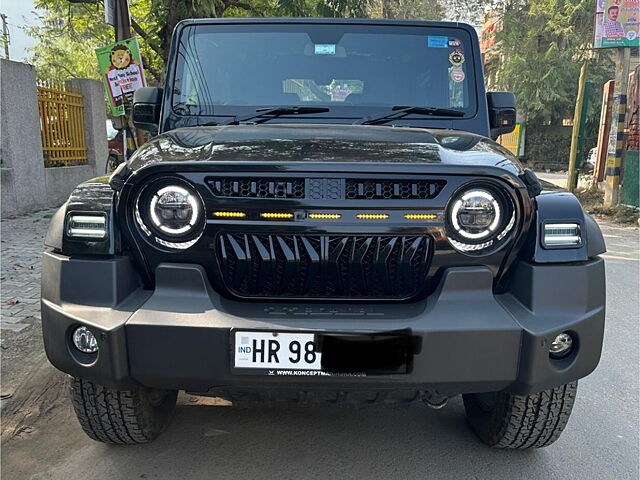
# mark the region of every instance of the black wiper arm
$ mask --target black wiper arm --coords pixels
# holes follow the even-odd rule
[[[415,114],[439,116],[460,117],[464,117],[464,112],[457,110],[444,108],[434,107],[408,106],[394,106],[389,112],[375,116],[365,117],[352,123],[355,125],[363,125],[381,123],[385,123],[391,120],[402,118],[410,114]]]
[[[205,126],[210,125],[236,125],[248,121],[256,119],[255,123],[261,123],[282,115],[294,115],[316,113],[321,113],[329,111],[330,109],[326,107],[296,106],[289,106],[285,107],[280,107],[259,109],[252,113],[233,117],[232,119],[220,122],[209,122],[201,125]]]

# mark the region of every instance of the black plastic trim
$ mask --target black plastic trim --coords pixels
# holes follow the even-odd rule
[[[112,262],[93,260],[93,266],[75,265],[79,261],[48,253],[49,261],[44,266],[42,317],[46,352],[52,363],[64,372],[124,390],[134,385],[205,392],[223,386],[230,389],[259,389],[289,386],[297,388],[334,389],[400,388],[407,385],[420,389],[432,389],[447,394],[503,390],[526,395],[564,384],[586,376],[597,366],[601,353],[605,310],[603,261],[599,259],[581,263],[545,265],[518,262],[510,290],[502,295],[493,295],[493,274],[485,267],[461,267],[448,269],[434,294],[422,302],[398,305],[334,304],[296,306],[290,303],[256,304],[226,300],[213,291],[202,266],[185,264],[163,264],[156,270],[157,286],[153,292],[136,289],[111,308],[69,303],[86,267],[96,273],[95,283],[104,285],[131,284],[125,277],[135,275],[129,268],[114,276],[118,268],[99,269],[96,264]],[[412,370],[407,373],[358,378],[322,377],[312,378],[232,375],[229,332],[234,328],[311,332],[372,333],[408,329],[422,348],[414,354]],[[87,325],[99,340],[99,353],[95,362],[87,365],[68,353],[69,331],[80,325]],[[579,341],[579,350],[560,362],[549,361],[549,344],[562,331],[570,331]],[[68,285],[64,294],[58,295],[47,283],[57,280]],[[557,294],[571,284],[572,294]],[[55,262],[70,263],[66,268],[55,267]]]

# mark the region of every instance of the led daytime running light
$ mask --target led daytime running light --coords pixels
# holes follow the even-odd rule
[[[269,219],[291,219],[294,217],[293,213],[277,212],[264,212],[260,214],[261,219],[262,218]]]
[[[436,214],[406,214],[405,213],[404,218],[408,220],[433,220],[437,218],[439,216]]]
[[[310,213],[309,212],[308,217],[312,219],[340,219],[342,215],[341,214],[333,213]]]
[[[390,215],[386,214],[358,214],[357,213],[356,218],[363,220],[379,220],[388,219]]]
[[[80,214],[72,214],[68,216],[67,235],[71,238],[81,238],[97,240],[101,240],[107,237],[106,222],[106,216],[103,214],[94,215]]]
[[[246,213],[238,211],[215,211],[217,212],[213,212],[214,217],[225,218],[242,218],[246,217]]]

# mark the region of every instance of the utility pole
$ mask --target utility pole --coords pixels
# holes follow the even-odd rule
[[[115,37],[116,41],[119,41],[131,38],[131,23],[128,0],[115,0]]]
[[[620,183],[625,150],[625,120],[627,101],[627,95],[630,59],[630,47],[617,48],[615,87],[615,102],[618,107],[613,109],[616,115],[611,123],[611,128],[606,169],[606,179],[604,200],[604,204],[608,206],[614,206],[619,203],[620,187]]]
[[[585,95],[584,94],[589,61],[585,60],[581,68],[578,87],[577,100],[574,112],[573,124],[571,142],[569,164],[569,168],[566,188],[573,193],[577,185],[577,177],[576,160],[578,144],[578,140],[581,124],[583,104]]]
[[[115,40],[119,41],[131,38],[131,21],[128,0],[112,0],[115,4],[115,21],[114,25],[115,31]],[[122,118],[124,128],[122,129],[123,141],[123,147],[124,160],[127,161],[127,153],[129,149],[136,150],[138,145],[142,142],[141,132],[134,129],[134,135],[127,137],[128,128],[132,128],[130,111],[131,105],[125,102],[125,114]]]
[[[0,14],[0,18],[2,22],[2,35],[4,47],[4,58],[9,60],[10,56],[9,52],[10,36],[7,20],[7,16],[4,14]]]

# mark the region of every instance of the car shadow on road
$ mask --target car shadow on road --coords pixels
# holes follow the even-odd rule
[[[244,408],[179,405],[173,423],[163,435],[151,444],[131,447],[104,445],[85,439],[78,450],[55,467],[37,478],[86,479],[87,467],[96,474],[93,478],[158,479],[295,478],[299,479],[328,478],[351,478],[355,479],[396,478],[536,478],[544,472],[544,454],[538,451],[518,452],[492,450],[477,441],[467,426],[461,399],[454,399],[445,410],[434,411],[419,405],[406,408],[380,408],[354,409],[290,407]]]

